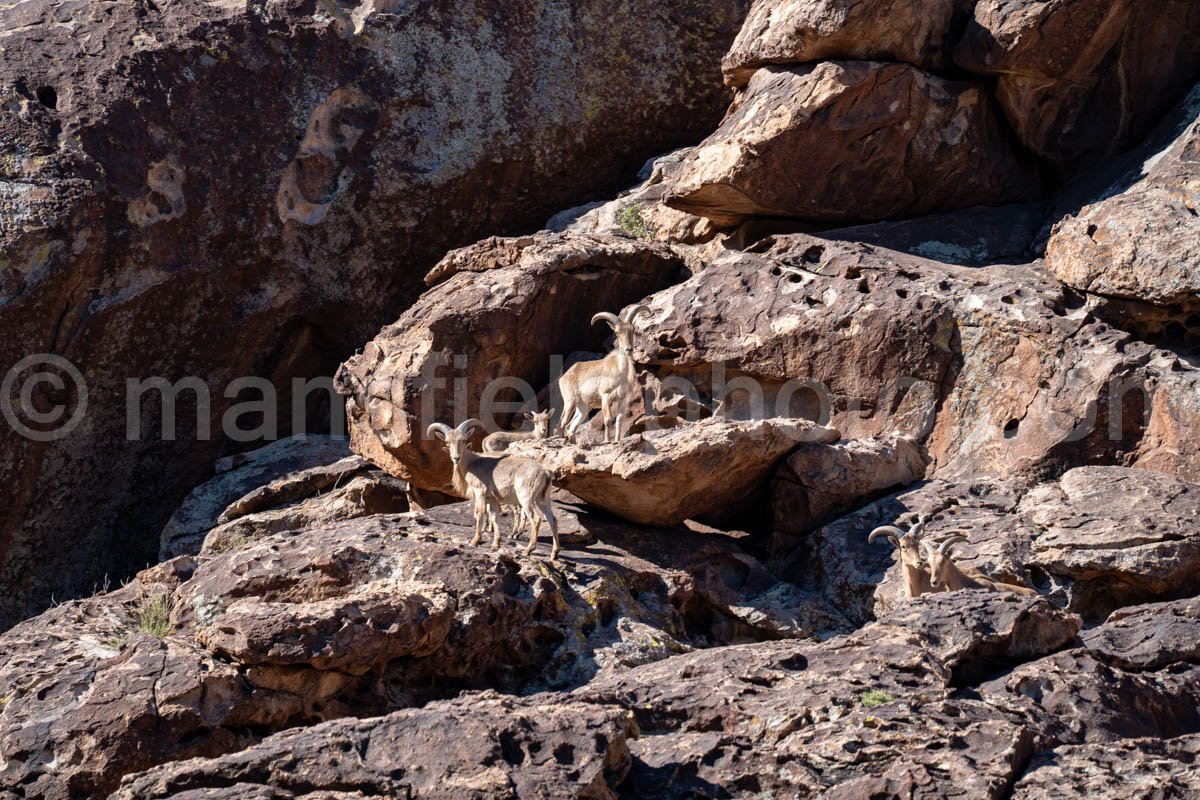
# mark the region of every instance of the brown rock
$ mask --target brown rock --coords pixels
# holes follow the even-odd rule
[[[1084,613],[1101,617],[1114,608],[1147,600],[1200,593],[1200,531],[1196,523],[1200,515],[1200,486],[1159,473],[1110,467],[1088,467],[1069,471],[1059,483],[1038,487],[1023,498],[1018,512],[1039,532],[1032,544],[1032,563],[1048,573],[1070,580],[1071,607]]]
[[[772,238],[750,253],[727,253],[711,259],[693,278],[645,299],[654,313],[639,317],[634,358],[664,381],[685,379],[703,404],[736,418],[779,416],[814,419],[835,428],[850,440],[899,433],[917,438],[932,459],[928,476],[969,483],[981,474],[1034,483],[1076,464],[1123,462],[1194,478],[1197,474],[1200,373],[1186,368],[1176,357],[1095,320],[1036,265],[966,269],[872,247],[791,235]]]
[[[638,732],[627,711],[547,698],[515,698],[488,691],[368,720],[343,720],[276,735],[247,750],[220,758],[173,763],[126,779],[114,799],[195,797],[204,791],[230,792],[235,786],[239,796],[252,797],[256,787],[272,787],[272,798],[312,797],[323,791],[342,793],[352,787],[357,795],[424,798],[549,797],[616,800],[615,789],[631,767],[628,743]]]
[[[581,499],[639,524],[673,526],[687,519],[725,519],[743,509],[745,501],[762,492],[771,473],[786,454],[803,443],[829,445],[841,438],[837,431],[802,420],[731,420],[715,417],[681,427],[627,436],[618,442],[587,447],[566,444],[554,438],[545,444],[520,443],[509,449],[514,453],[536,457],[553,473],[555,483]]]
[[[923,477],[928,463],[915,439],[903,436],[854,440],[829,446],[803,445],[796,449],[775,472],[771,480],[772,532],[771,553],[781,556],[789,555],[800,543],[803,535],[881,494],[918,481]]]
[[[250,541],[275,533],[298,530],[371,515],[401,513],[409,510],[407,496],[408,484],[373,467],[356,455],[330,465],[300,471],[255,490],[231,504],[222,514],[217,525],[206,533],[201,550],[206,554],[218,553],[243,546]]]
[[[1024,664],[998,679],[981,685],[978,690],[983,699],[995,707],[1022,716],[1041,731],[1047,740],[1066,743],[1113,742],[1135,737],[1152,736],[1167,738],[1200,731],[1200,668],[1194,667],[1148,674],[1126,672],[1103,663],[1084,650],[1071,650]]]
[[[726,83],[736,87],[744,87],[757,69],[769,65],[781,65],[831,60],[900,61],[936,71],[948,66],[953,45],[952,32],[963,24],[970,13],[970,3],[963,0],[936,0],[930,3],[911,0],[885,0],[881,3],[858,0],[760,0],[753,5],[739,34],[722,63]]]
[[[556,211],[631,178],[643,160],[706,134],[728,103],[718,65],[745,11],[745,0],[636,1],[615,17],[608,3],[573,5],[548,14],[542,2],[486,0],[467,13],[456,0],[317,3],[297,0],[93,4],[67,0],[33,0],[1,10],[0,137],[6,144],[0,217],[0,362],[6,369],[32,353],[53,352],[78,365],[89,389],[86,423],[60,442],[31,441],[0,424],[0,479],[9,489],[0,524],[0,628],[103,579],[131,574],[154,557],[162,525],[230,443],[218,431],[234,400],[224,393],[238,376],[262,376],[278,389],[279,433],[327,424],[330,397],[316,389],[293,420],[294,379],[326,375],[418,295],[421,275],[445,250],[500,231],[534,226]],[[181,392],[178,437],[164,440],[157,391],[140,408],[142,435],[127,439],[126,379],[198,377],[210,389],[212,438],[199,440],[192,392]],[[38,397],[42,412],[64,403],[71,414],[80,398]]]
[[[423,489],[451,492],[449,460],[439,440],[426,437],[427,425],[478,416],[483,390],[497,378],[520,379],[536,392],[549,381],[551,356],[583,349],[598,350],[608,329],[590,325],[591,316],[602,311],[613,312],[677,279],[684,259],[667,246],[627,238],[563,234],[545,234],[517,239],[492,239],[448,254],[429,277],[438,284],[396,322],[338,371],[338,390],[345,394],[353,449],[377,465]],[[511,388],[496,397],[506,402],[519,397]],[[496,426],[507,414],[484,421]]]
[[[753,215],[839,222],[871,221],[1028,199],[1037,193],[1037,180],[1005,143],[988,95],[977,85],[940,79],[910,66],[869,62],[826,62],[813,66],[759,69],[720,127],[671,174],[667,204],[682,211],[709,218],[720,227],[733,227]]]
[[[317,436],[298,436],[284,439],[250,452],[220,459],[215,466],[215,476],[195,488],[174,513],[160,535],[159,559],[165,560],[181,555],[193,555],[198,552],[206,534],[212,529],[228,506],[242,496],[288,474],[310,467],[335,463],[351,455],[347,442],[340,438]]]
[[[1124,608],[1114,611],[1103,624],[1090,629],[1082,635],[1083,642],[1092,653],[1110,663],[1127,670],[1159,669],[1181,661],[1200,665],[1200,597],[1182,600]]]
[[[1200,260],[1200,126],[1196,123],[1200,112],[1200,88],[1187,96],[1162,137],[1168,139],[1162,150],[1135,164],[1121,180],[1119,193],[1106,192],[1102,197],[1056,223],[1046,249],[1046,266],[1057,278],[1080,291],[1156,305],[1181,307],[1184,312],[1200,309],[1200,275],[1195,267]],[[1200,30],[1200,11],[1196,23]]]
[[[1038,3],[1020,3],[1009,0],[983,0],[975,6],[974,16],[955,52],[955,63],[973,72],[997,76],[997,96],[1023,144],[1064,171],[1089,164],[1133,146],[1191,84],[1200,65],[1200,9],[1187,0],[1156,3],[1054,0]]]
[[[1137,739],[1111,743],[1061,747],[1039,755],[1031,762],[1026,773],[1015,785],[1011,796],[1017,800],[1085,800],[1098,797],[1133,797],[1159,800],[1180,800],[1200,795],[1200,772],[1196,769],[1200,756],[1200,736],[1192,735],[1164,741],[1160,739]]]

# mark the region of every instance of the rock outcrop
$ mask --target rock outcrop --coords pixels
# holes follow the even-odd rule
[[[744,421],[710,418],[682,427],[635,434],[615,443],[580,447],[550,439],[545,445],[522,443],[510,448],[512,453],[533,456],[552,472],[555,483],[582,500],[637,523],[662,526],[676,525],[688,519],[716,521],[733,519],[761,494],[771,473],[786,454],[803,444],[830,445],[839,440],[839,432],[802,420],[752,420]]]
[[[1141,156],[1102,198],[1057,222],[1047,245],[1046,266],[1056,277],[1079,291],[1125,301],[1140,301],[1164,308],[1174,307],[1181,318],[1200,309],[1200,244],[1200,128],[1200,88],[1187,97],[1165,127],[1160,152],[1140,152]],[[1173,322],[1178,343],[1184,346],[1190,329],[1193,337],[1200,336],[1198,323]],[[1156,320],[1154,314],[1128,314],[1131,325],[1154,331]],[[1163,320],[1160,324],[1170,326],[1173,321]]]
[[[30,355],[51,352],[76,364],[88,388],[86,421],[62,440],[30,440],[0,425],[0,478],[9,493],[0,517],[0,628],[111,575],[128,576],[155,557],[157,531],[233,440],[262,438],[250,414],[232,432],[221,423],[236,401],[263,401],[258,389],[236,396],[240,376],[259,376],[274,385],[278,398],[267,398],[281,435],[329,426],[330,394],[292,384],[326,375],[416,297],[423,272],[450,247],[537,224],[556,211],[630,179],[646,158],[703,137],[728,103],[718,64],[745,11],[745,0],[634,1],[615,17],[606,2],[547,7],[539,2],[421,0],[415,3],[278,1],[246,3],[193,0],[104,4],[33,0],[0,9],[0,136],[6,154],[0,169],[0,363],[5,370]],[[206,402],[180,391],[177,436],[160,433],[167,412],[152,389],[132,412],[142,428],[127,435],[126,380],[161,377],[172,383],[191,376],[208,391]],[[62,406],[59,429],[83,403],[70,384],[60,393],[44,383],[33,397],[38,415]]]
[[[338,371],[337,389],[346,395],[352,447],[375,464],[423,488],[451,492],[451,467],[441,442],[426,435],[429,424],[461,421],[490,409],[484,424],[494,431],[551,380],[553,358],[580,350],[598,350],[608,332],[606,326],[589,324],[594,313],[613,312],[677,280],[687,263],[671,247],[622,237],[563,234],[487,240],[447,255],[428,277],[435,287]]]
[[[783,65],[828,60],[899,61],[935,71],[943,70],[950,65],[955,35],[964,25],[973,5],[972,0],[936,0],[929,2],[909,0],[760,0],[754,3],[738,36],[723,61],[726,82],[737,87],[744,87],[759,68],[770,65]]]
[[[722,124],[673,171],[666,203],[676,209],[708,218],[721,227],[732,227],[753,216],[788,217],[831,222],[858,222],[910,216],[978,205],[995,205],[1028,199],[1038,194],[1037,178],[1003,138],[990,97],[979,85],[942,79],[905,65],[855,61],[827,62],[801,67],[766,67],[756,72]]]
[[[1200,9],[1187,0],[1147,4],[1129,0],[1114,2],[1072,2],[1060,0],[1038,3],[1015,3],[1004,0],[982,0],[975,5],[974,16],[955,52],[955,62],[971,72],[996,76],[996,94],[1022,144],[1064,171],[1095,163],[1100,158],[1124,151],[1140,140],[1200,74]]]

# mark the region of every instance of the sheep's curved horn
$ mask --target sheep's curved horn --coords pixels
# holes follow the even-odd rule
[[[969,543],[969,539],[965,536],[961,535],[954,535],[941,542],[938,548],[938,552],[944,555],[949,555],[952,546],[961,543]]]
[[[593,325],[599,321],[603,321],[607,323],[615,330],[621,321],[617,316],[609,312],[601,312],[594,315],[591,321]]]
[[[444,441],[447,434],[451,432],[450,426],[442,423],[433,423],[427,428],[427,436],[436,436]]]
[[[470,432],[474,426],[484,428],[483,424],[480,420],[472,418],[465,421],[458,426],[456,430],[462,434],[466,434]]]
[[[904,535],[899,529],[892,526],[881,526],[873,530],[868,537],[868,543],[873,544],[879,536],[883,536],[890,540],[896,548],[900,546],[900,538]]]
[[[648,305],[640,304],[627,310],[621,314],[621,318],[625,323],[630,323],[640,314],[652,315],[652,310]]]

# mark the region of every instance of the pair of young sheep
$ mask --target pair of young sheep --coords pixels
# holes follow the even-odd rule
[[[868,542],[873,543],[880,537],[885,537],[899,550],[905,582],[906,595],[910,598],[929,593],[967,589],[988,589],[996,591],[1009,591],[1025,595],[1038,595],[1034,589],[994,580],[973,569],[958,566],[951,558],[954,545],[970,540],[957,531],[935,547],[921,538],[929,521],[928,515],[919,514],[906,532],[895,526],[882,526],[873,530],[868,537]]]
[[[525,414],[535,427],[531,432],[499,432],[489,435],[483,442],[484,454],[473,453],[468,447],[471,432],[482,422],[471,418],[456,428],[438,423],[429,426],[428,434],[443,439],[453,467],[452,482],[456,491],[473,502],[475,529],[472,546],[481,542],[485,519],[493,534],[493,548],[500,547],[500,533],[496,518],[500,506],[513,506],[516,510],[512,534],[516,536],[527,523],[531,534],[524,554],[530,555],[536,546],[541,521],[538,514],[548,523],[553,540],[551,560],[556,560],[559,552],[557,523],[548,494],[551,484],[551,475],[538,462],[514,456],[496,455],[517,441],[547,438],[550,429],[551,411]],[[599,313],[592,318],[592,325],[602,320],[614,330],[615,349],[601,360],[575,364],[561,376],[557,384],[564,404],[561,420],[564,435],[571,441],[591,410],[600,408],[604,426],[604,441],[608,443],[610,424],[618,441],[621,437],[625,410],[637,384],[632,353],[634,330],[632,322],[640,313],[649,313],[649,307],[639,305],[621,314]]]

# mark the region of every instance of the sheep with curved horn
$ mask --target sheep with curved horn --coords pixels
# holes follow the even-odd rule
[[[576,363],[559,378],[558,388],[563,400],[563,409],[560,424],[567,439],[573,442],[578,428],[593,409],[599,408],[604,422],[604,441],[609,442],[609,425],[613,424],[615,440],[620,441],[627,405],[638,383],[632,353],[635,330],[631,322],[640,314],[651,314],[651,309],[644,305],[637,305],[623,312],[620,316],[605,312],[598,313],[592,317],[592,324],[603,321],[612,328],[615,338],[614,350],[601,360]]]
[[[496,509],[502,505],[514,506],[518,509],[514,527],[527,523],[530,529],[529,542],[524,552],[530,556],[536,546],[542,517],[548,523],[553,541],[550,559],[556,561],[559,553],[558,525],[548,495],[552,478],[541,465],[534,461],[514,456],[498,456],[477,454],[468,448],[471,432],[476,427],[483,427],[479,420],[469,419],[455,428],[439,423],[429,425],[428,434],[442,439],[453,466],[452,482],[456,491],[474,503],[475,532],[471,545],[479,545],[486,516],[493,534],[493,549],[500,548],[500,532],[496,520]]]
[[[534,428],[529,431],[498,431],[487,436],[482,443],[483,450],[487,453],[497,453],[505,451],[512,444],[522,441],[537,441],[548,438],[552,412],[548,410],[541,412],[525,412],[523,416],[526,421],[532,422]]]
[[[913,598],[933,591],[930,577],[921,554],[921,537],[928,522],[928,516],[920,513],[906,533],[894,525],[877,527],[868,535],[868,542],[873,544],[879,537],[885,537],[899,550],[905,583],[905,590],[907,598]]]
[[[973,569],[960,567],[953,562],[952,555],[953,548],[958,544],[970,541],[961,531],[955,531],[935,548],[927,542],[922,543],[929,561],[931,582],[934,592],[955,591],[963,589],[987,589],[995,591],[1009,591],[1024,595],[1037,596],[1039,592],[1027,587],[1005,583],[991,578]]]

